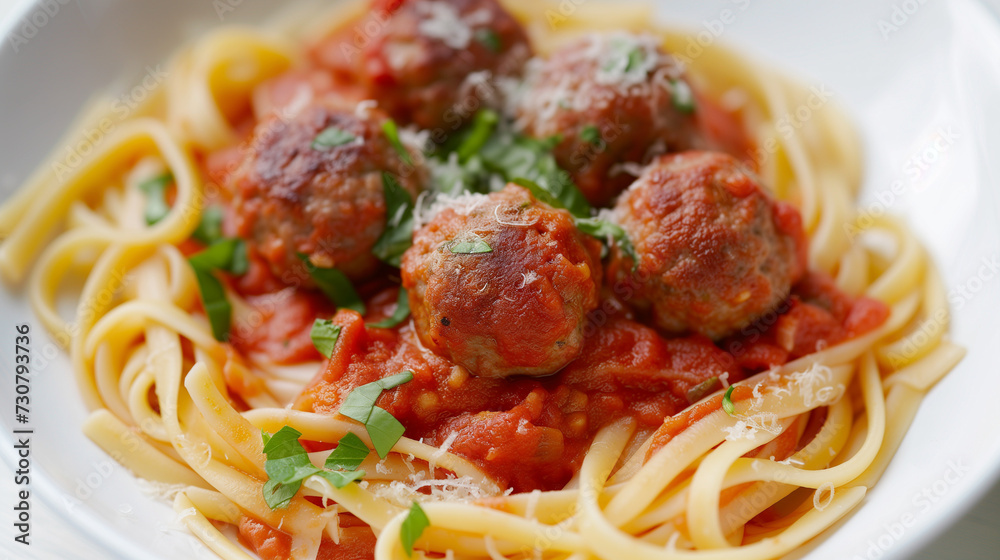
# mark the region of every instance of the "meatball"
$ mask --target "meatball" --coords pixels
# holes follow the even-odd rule
[[[731,156],[712,152],[687,152],[659,157],[620,198],[612,213],[629,236],[641,261],[633,273],[633,261],[621,251],[614,250],[608,268],[609,280],[632,306],[649,313],[653,324],[667,333],[695,332],[717,339],[734,333],[784,301],[792,286],[803,274],[806,264],[806,242],[799,214],[792,206],[772,199],[760,186],[758,180]]]
[[[275,117],[260,123],[228,183],[234,198],[235,223],[238,235],[249,240],[256,251],[265,258],[276,275],[287,280],[290,270],[299,283],[308,283],[308,277],[297,255],[304,253],[315,266],[326,268],[335,267],[354,279],[361,279],[372,272],[378,263],[370,251],[382,233],[387,219],[382,173],[391,173],[412,196],[416,196],[423,180],[423,171],[406,163],[380,128],[387,116],[377,110],[359,111],[330,102],[310,105],[288,120]]]
[[[491,102],[496,93],[492,87],[483,90],[474,78],[520,77],[525,62],[532,56],[526,33],[520,23],[495,0],[373,0],[368,16],[351,29],[346,29],[319,46],[315,55],[321,65],[330,69],[345,82],[362,84],[372,98],[395,119],[404,124],[415,123],[419,128],[455,130],[483,103]],[[358,41],[358,29],[363,29],[365,37]]]
[[[526,90],[517,103],[517,123],[524,133],[537,138],[561,137],[553,152],[560,166],[568,171],[588,200],[596,206],[605,206],[635,179],[628,171],[628,164],[641,164],[664,152],[707,147],[698,130],[693,94],[678,63],[659,46],[659,41],[652,36],[618,33],[589,36],[558,51],[545,61],[534,60],[528,68]]]
[[[478,376],[503,377],[518,374],[540,376],[554,373],[578,356],[584,340],[585,315],[597,306],[601,281],[600,243],[578,231],[570,214],[537,201],[525,188],[510,184],[498,193],[462,197],[415,234],[413,246],[403,255],[402,282],[408,292],[416,329],[423,343]]]

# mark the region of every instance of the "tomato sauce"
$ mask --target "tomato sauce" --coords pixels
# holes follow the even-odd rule
[[[710,377],[728,374],[733,381],[743,374],[734,360],[703,337],[664,339],[651,329],[623,317],[613,318],[589,339],[582,356],[555,375],[543,379],[524,377],[494,379],[471,376],[466,370],[421,347],[410,326],[395,330],[366,327],[360,315],[341,309],[332,320],[342,328],[336,349],[322,372],[296,401],[295,408],[333,415],[353,388],[407,370],[413,371],[414,380],[383,394],[377,403],[406,425],[406,435],[437,446],[454,434],[451,451],[476,463],[499,483],[519,491],[560,489],[575,473],[596,430],[617,418],[630,415],[648,428],[655,428],[668,416],[687,406],[686,391]]]
[[[253,550],[264,560],[285,560],[291,557],[292,538],[287,534],[250,517],[244,516],[239,525],[240,539],[244,545]],[[327,537],[323,538],[316,556],[317,560],[368,560],[374,558],[374,552],[376,537],[370,528],[366,526],[345,527],[341,526],[339,543],[335,543]]]

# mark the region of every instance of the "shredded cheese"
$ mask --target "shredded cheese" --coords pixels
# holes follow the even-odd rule
[[[473,38],[473,32],[469,20],[463,18],[456,8],[449,3],[437,1],[431,2],[425,1],[416,4],[417,13],[423,18],[418,25],[419,32],[427,37],[438,39],[453,49],[466,49]],[[476,21],[483,19],[477,12],[469,16],[475,16]]]

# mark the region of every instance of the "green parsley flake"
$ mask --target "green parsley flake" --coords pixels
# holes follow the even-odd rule
[[[322,131],[316,136],[311,145],[313,150],[321,151],[325,151],[331,148],[347,144],[356,140],[356,136],[350,132],[334,126],[329,126]]]
[[[489,244],[479,236],[475,234],[472,234],[460,240],[455,240],[448,244],[449,251],[454,254],[478,254],[491,253],[493,250]]]

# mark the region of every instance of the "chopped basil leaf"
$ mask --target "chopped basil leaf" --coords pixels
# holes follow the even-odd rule
[[[203,209],[200,221],[196,229],[192,234],[192,238],[200,242],[205,245],[210,245],[223,238],[222,231],[223,209],[218,206],[210,206]]]
[[[302,434],[289,426],[284,426],[272,436],[262,431],[263,451],[266,458],[264,466],[269,479],[263,487],[263,495],[268,506],[273,509],[285,508],[300,488],[303,480],[312,475],[321,476],[337,488],[341,488],[365,475],[364,471],[358,471],[356,466],[348,472],[336,471],[321,469],[312,464],[306,451],[298,439]],[[330,468],[331,458],[327,458],[327,468]]]
[[[363,424],[367,423],[377,400],[383,391],[382,387],[376,382],[360,386],[352,390],[345,399],[338,411],[342,415],[357,421]]]
[[[170,207],[166,201],[166,189],[174,180],[171,172],[166,172],[162,174],[146,180],[138,184],[138,188],[146,195],[146,203],[144,213],[145,220],[148,225],[154,225],[165,217],[170,212]]]
[[[632,271],[635,272],[639,266],[640,257],[636,251],[634,246],[624,229],[620,226],[611,222],[595,218],[576,219],[577,228],[582,232],[597,238],[605,242],[611,239],[619,249],[633,261]]]
[[[734,404],[731,399],[732,394],[735,386],[731,385],[726,392],[723,398],[722,403],[722,408],[728,415],[733,416],[734,414]]]
[[[531,181],[560,201],[559,205],[579,217],[588,217],[591,213],[591,207],[565,170],[559,167],[552,150],[563,140],[559,136],[543,139],[536,139],[514,133],[510,124],[494,111],[485,108],[474,115],[467,127],[439,142],[429,161],[435,192],[456,196],[465,192],[486,193],[520,177]]]
[[[248,262],[245,243],[238,239],[222,239],[188,258],[189,263],[195,273],[201,295],[203,307],[211,325],[214,338],[220,341],[228,341],[231,322],[232,308],[226,297],[224,286],[214,274],[216,270],[226,271],[237,275],[246,273]]]
[[[414,545],[420,537],[425,529],[430,525],[430,521],[426,514],[417,502],[413,502],[409,511],[400,528],[400,540],[408,557],[412,557]]]
[[[263,492],[266,503],[273,509],[286,507],[301,485],[303,479],[319,471],[309,460],[307,453],[298,440],[301,433],[291,427],[285,426],[267,439],[263,449],[266,458],[264,466],[269,479],[264,486]]]
[[[398,268],[401,264],[402,255],[412,244],[413,222],[413,202],[410,195],[390,173],[383,173],[383,188],[386,210],[386,222],[385,229],[373,248],[371,253],[384,262]]]
[[[205,249],[193,255],[188,259],[192,266],[204,270],[222,270],[238,275],[246,274],[248,266],[248,259],[246,245],[242,240],[229,238],[217,241]]]
[[[492,53],[497,54],[501,52],[502,48],[502,42],[495,30],[488,28],[478,29],[475,35],[477,40],[487,48]]]
[[[294,483],[284,484],[273,479],[269,479],[263,486],[263,495],[266,503],[272,509],[282,509],[287,507],[301,485],[301,480]]]
[[[487,143],[496,128],[499,121],[499,115],[493,110],[485,109],[475,114],[469,132],[463,139],[461,143],[456,150],[460,161],[465,162],[472,156],[477,154]]]
[[[471,234],[463,239],[454,241],[448,244],[449,251],[454,254],[478,254],[491,253],[493,250],[489,244],[479,236],[475,234]]]
[[[382,392],[396,387],[413,379],[413,372],[405,371],[398,374],[370,383],[358,387],[350,392],[338,411],[342,415],[364,424],[375,449],[380,458],[384,458],[406,430],[390,413],[374,405]]]
[[[332,320],[315,319],[310,335],[315,348],[326,358],[330,358],[332,352],[335,347],[341,331],[341,326],[332,324]]]
[[[342,488],[348,484],[364,477],[365,471],[356,470],[347,472],[341,471],[318,470],[315,475],[323,478],[336,488]]]
[[[379,386],[384,390],[390,390],[413,380],[414,376],[413,372],[405,369],[404,371],[382,379],[373,383],[380,385]]]
[[[400,139],[397,125],[392,119],[388,119],[383,124],[383,131],[386,137],[404,162],[408,165],[413,165],[412,159],[409,153],[403,145]]]
[[[308,257],[301,253],[297,255],[304,264],[310,276],[322,292],[334,303],[340,308],[352,309],[362,315],[366,314],[366,308],[363,302],[354,289],[349,279],[340,271],[334,268],[320,268],[312,264]]]
[[[376,401],[383,391],[394,388],[413,379],[413,373],[409,370],[358,387],[352,390],[341,406],[338,412],[343,415],[363,423],[367,423]]]
[[[680,112],[686,114],[692,114],[696,108],[693,92],[689,84],[684,80],[671,80],[671,100],[674,107]]]
[[[226,297],[222,283],[215,277],[211,271],[193,267],[201,296],[204,310],[209,320],[214,338],[222,343],[228,341],[231,322],[232,308]]]
[[[559,206],[568,210],[576,217],[588,217],[592,211],[590,205],[574,183],[567,172],[559,167],[551,151],[562,141],[558,136],[544,140],[540,140],[524,137],[507,135],[494,137],[480,152],[487,167],[501,175],[504,180],[526,179],[533,182],[560,202]]]
[[[565,209],[565,206],[550,193],[535,182],[525,178],[515,178],[510,182],[523,187],[529,190],[536,199],[553,207],[559,209]]]
[[[349,432],[339,440],[338,445],[327,458],[324,465],[328,469],[333,470],[356,471],[370,452],[368,448],[358,436]]]
[[[600,131],[595,125],[588,125],[581,130],[580,137],[585,141],[593,145],[599,145],[602,139]]]
[[[322,131],[316,136],[311,145],[313,150],[324,151],[334,147],[340,146],[354,141],[357,137],[350,132],[334,126],[329,126]]]
[[[400,287],[396,308],[392,316],[377,322],[368,325],[372,327],[383,328],[392,328],[405,321],[410,314],[410,309],[407,291],[402,287]]]
[[[687,399],[690,404],[693,404],[701,400],[708,395],[716,391],[721,385],[718,375],[705,380],[689,389],[686,394]]]
[[[367,431],[375,449],[380,458],[386,457],[396,443],[403,435],[405,431],[405,427],[394,417],[388,412],[380,407],[375,406],[372,411],[366,426]]]

